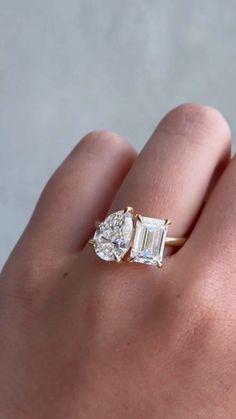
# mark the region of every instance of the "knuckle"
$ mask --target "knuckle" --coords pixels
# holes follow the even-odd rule
[[[19,263],[11,271],[7,272],[6,279],[2,281],[3,294],[9,303],[9,306],[16,308],[19,313],[31,314],[38,311],[48,297],[48,290],[52,281],[52,275],[47,274],[50,270],[44,260],[38,260],[29,257],[24,263]],[[44,284],[42,286],[42,280]]]
[[[3,312],[9,313],[9,311],[12,311],[12,315],[18,314],[17,315],[18,320],[29,317],[36,313],[39,309],[39,297],[41,290],[37,287],[27,281],[21,285],[16,282],[13,284],[5,283],[1,288],[2,293],[0,300],[0,306],[1,316]]]
[[[191,347],[194,348],[200,344],[203,345],[204,342],[208,340],[211,333],[213,329],[213,325],[215,324],[211,311],[208,311],[204,313],[201,313],[201,315],[197,316],[191,321],[187,332],[185,337],[185,341],[186,345]]]

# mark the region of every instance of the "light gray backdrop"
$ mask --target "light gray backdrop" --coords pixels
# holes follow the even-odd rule
[[[169,109],[182,102],[195,101],[207,103],[220,109],[229,121],[234,133],[236,129],[235,109],[236,105],[236,4],[235,0],[197,0],[63,0],[0,0],[0,222],[0,267],[22,231],[31,213],[39,193],[48,177],[81,136],[90,130],[102,128],[116,131],[127,138],[139,149],[150,134],[156,123]]]

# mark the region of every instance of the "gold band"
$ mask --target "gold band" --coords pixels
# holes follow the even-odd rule
[[[183,246],[183,245],[186,241],[187,239],[184,237],[178,238],[170,237],[166,237],[165,244],[168,246],[179,247]]]

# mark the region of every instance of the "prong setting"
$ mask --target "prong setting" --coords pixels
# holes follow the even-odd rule
[[[94,245],[95,253],[102,259],[108,261],[112,261],[121,262],[124,257],[128,252],[130,248],[133,235],[134,226],[132,208],[128,206],[126,210],[118,211],[107,216],[105,220],[99,224],[96,230],[93,238],[90,243]]]
[[[171,219],[161,219],[145,217],[139,214],[135,214],[132,207],[128,206],[125,209],[118,211],[107,216],[103,222],[96,221],[96,230],[94,236],[88,243],[93,246],[97,256],[106,261],[113,261],[120,263],[125,259],[131,263],[140,263],[155,266],[159,268],[163,267],[164,246],[169,245],[182,246],[186,239],[184,238],[171,238],[167,237],[168,228],[171,223]]]
[[[130,257],[134,262],[157,266],[160,267],[162,266],[163,255],[164,251],[165,241],[169,224],[169,220],[161,219],[156,219],[137,215],[136,218],[135,233],[132,244],[131,248]]]
[[[142,222],[143,217],[139,214],[135,214],[137,215],[135,217],[136,221]]]
[[[115,253],[114,256],[115,254],[115,259],[117,263],[121,263],[123,259],[120,257]]]
[[[134,214],[134,211],[132,207],[128,206],[127,206],[124,211],[124,213],[131,212],[129,213]]]

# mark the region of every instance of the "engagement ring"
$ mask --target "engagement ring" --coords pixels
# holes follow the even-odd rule
[[[187,238],[177,238],[167,237],[168,228],[171,223],[170,219],[161,219],[145,217],[141,215],[135,215],[132,207],[127,207],[126,209],[118,211],[107,216],[103,222],[99,223],[93,237],[90,241],[98,257],[106,261],[113,261],[120,262],[128,255],[127,261],[140,263],[162,267],[163,263],[163,258],[165,245],[172,246],[182,246]]]

